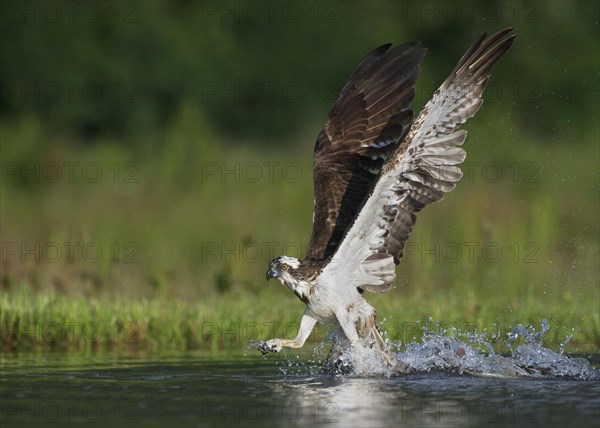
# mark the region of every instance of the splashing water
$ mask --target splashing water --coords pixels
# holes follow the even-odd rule
[[[567,340],[561,344],[561,352],[557,353],[542,346],[543,335],[549,330],[548,323],[544,319],[538,331],[534,326],[518,324],[507,335],[506,344],[512,354],[507,357],[497,354],[489,341],[497,338],[494,333],[490,338],[486,332],[459,332],[455,327],[431,329],[427,325],[423,326],[423,336],[422,341],[408,344],[405,351],[396,353],[397,358],[408,366],[413,372],[428,372],[437,371],[453,373],[501,377],[564,378],[587,380],[597,378],[599,374],[593,370],[588,361],[582,358],[568,357],[562,353]],[[430,320],[437,328],[438,323]]]
[[[587,360],[564,355],[563,350],[570,337],[563,342],[558,353],[542,346],[542,338],[550,328],[546,320],[542,320],[539,328],[529,325],[518,324],[507,333],[505,344],[510,351],[510,356],[503,356],[496,353],[491,343],[500,338],[497,332],[489,332],[461,331],[453,326],[442,328],[438,322],[430,320],[421,326],[422,339],[405,345],[404,350],[395,352],[395,357],[402,363],[409,374],[430,373],[463,374],[507,378],[521,377],[528,378],[561,378],[579,380],[587,380],[600,379],[600,373],[593,369]],[[341,373],[350,373],[354,376],[395,376],[397,372],[385,365],[375,349],[354,348],[340,358]],[[308,368],[313,375],[323,363],[312,359],[307,364],[289,361],[280,368],[286,374],[291,374],[294,368]],[[386,339],[391,349],[400,350],[401,344]],[[315,352],[322,355],[323,342],[315,347]]]

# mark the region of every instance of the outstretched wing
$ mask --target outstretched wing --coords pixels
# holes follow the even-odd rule
[[[383,292],[389,290],[395,277],[395,264],[398,264],[404,247],[416,220],[416,213],[425,206],[442,199],[444,194],[453,189],[462,176],[462,172],[458,165],[465,159],[466,154],[461,147],[466,137],[466,131],[457,131],[458,127],[475,114],[482,104],[481,96],[488,81],[491,68],[513,43],[514,36],[503,39],[512,29],[506,29],[486,39],[485,34],[466,52],[450,75],[442,84],[414,121],[407,136],[382,168],[379,178],[373,190],[331,261],[323,270],[324,274],[339,278],[343,274],[345,285],[361,287],[370,291]]]
[[[314,151],[314,204],[313,229],[305,260],[310,261],[323,261],[333,254],[356,216],[366,197],[372,189],[383,163],[395,149],[401,139],[408,131],[413,115],[408,107],[414,97],[416,80],[420,71],[419,64],[427,52],[412,42],[390,49],[390,44],[381,46],[367,55],[349,76],[330,112],[325,127],[318,136]]]

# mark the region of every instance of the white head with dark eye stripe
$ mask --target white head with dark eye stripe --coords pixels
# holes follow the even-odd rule
[[[283,282],[287,279],[291,279],[295,270],[300,266],[301,262],[297,259],[293,257],[287,256],[281,256],[272,260],[266,275],[267,280],[274,278],[279,278],[280,281]]]

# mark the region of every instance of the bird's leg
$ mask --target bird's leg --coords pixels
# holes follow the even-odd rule
[[[350,346],[350,343],[341,327],[333,334],[332,338],[333,344],[328,355],[325,365],[326,370],[333,373],[344,373],[352,369],[348,366],[344,366],[343,356],[348,350]]]
[[[357,328],[359,335],[363,340],[366,346],[370,348],[374,346],[383,351],[388,349],[379,332],[379,329],[376,322],[374,311],[373,313],[359,319]]]
[[[366,327],[368,328],[366,337],[369,341],[371,347],[375,345],[380,352],[382,356],[384,361],[391,367],[401,372],[406,372],[406,367],[395,358],[389,348],[385,343],[379,331],[375,317],[375,313],[369,316],[368,322]]]
[[[370,348],[375,347],[379,351],[384,362],[391,367],[401,372],[405,370],[404,365],[399,362],[393,355],[381,336],[375,320],[375,313],[374,309],[367,315],[361,316],[354,322],[351,317],[350,313],[347,311],[340,312],[337,318],[346,336],[350,342],[350,346],[364,346]]]
[[[351,362],[344,357],[351,347],[361,346],[360,339],[354,320],[353,320],[349,310],[344,310],[335,315],[341,327],[333,335],[333,346],[329,353],[325,366],[326,370],[332,373],[340,373],[345,374],[349,373],[353,370]]]
[[[349,341],[351,346],[356,346],[359,341],[359,336],[354,322],[351,318],[350,312],[345,309],[340,311],[335,315],[344,333]]]
[[[284,347],[293,348],[301,348],[304,344],[312,331],[317,321],[312,315],[307,307],[301,319],[299,330],[296,337],[292,340],[275,338],[259,344],[258,349],[264,354],[271,352],[280,352]]]

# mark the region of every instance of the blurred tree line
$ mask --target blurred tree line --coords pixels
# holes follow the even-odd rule
[[[546,137],[575,129],[587,135],[597,132],[599,43],[598,1],[382,1],[182,1],[13,1],[1,1],[0,72],[0,112],[5,123],[24,117],[35,118],[50,135],[68,135],[83,143],[113,137],[124,145],[150,141],[159,142],[184,106],[193,106],[198,122],[208,127],[225,142],[239,141],[274,145],[312,125],[321,123],[344,80],[363,55],[380,44],[420,40],[430,51],[423,65],[415,108],[424,103],[476,36],[508,26],[515,27],[518,42],[498,66],[487,95],[493,114],[513,116],[520,129]]]

